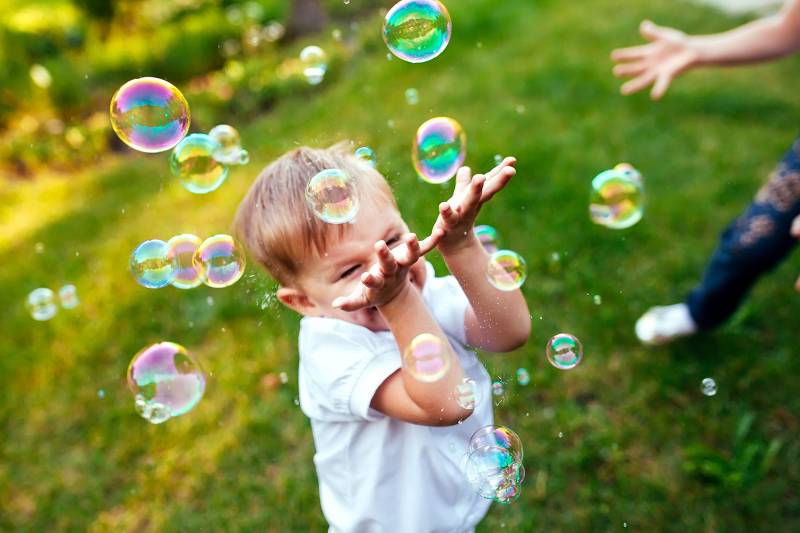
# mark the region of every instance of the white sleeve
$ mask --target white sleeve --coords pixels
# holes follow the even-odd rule
[[[423,297],[432,314],[441,327],[450,337],[454,338],[466,346],[467,342],[465,328],[465,314],[470,302],[455,277],[451,275],[439,278],[435,277],[435,272],[432,265],[426,261],[427,276],[426,283],[423,289]]]

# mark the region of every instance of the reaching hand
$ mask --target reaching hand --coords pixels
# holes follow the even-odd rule
[[[517,160],[512,157],[508,157],[485,175],[477,174],[472,176],[469,167],[461,167],[456,174],[456,182],[453,196],[446,202],[442,202],[439,206],[439,216],[434,226],[434,231],[440,230],[443,234],[438,246],[442,254],[457,249],[461,245],[469,242],[474,222],[482,205],[487,202],[498,192],[504,188],[509,181],[516,173],[514,166]]]
[[[640,29],[641,34],[650,44],[613,50],[611,57],[616,63],[613,72],[615,76],[633,78],[621,86],[621,94],[628,95],[641,90],[652,84],[651,98],[657,100],[663,96],[674,78],[697,63],[698,53],[691,45],[688,36],[680,30],[659,26],[648,20],[641,22]]]
[[[361,284],[354,292],[347,296],[336,298],[332,303],[333,307],[350,312],[366,307],[383,305],[391,300],[410,284],[408,272],[410,267],[421,257],[433,249],[438,243],[443,234],[441,230],[434,230],[429,237],[420,242],[415,235],[410,233],[403,236],[401,244],[390,250],[383,240],[377,242],[374,247],[377,257],[377,263],[371,266],[369,270],[363,273],[360,278]]]

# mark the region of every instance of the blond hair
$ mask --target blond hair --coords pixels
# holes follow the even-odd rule
[[[322,170],[338,168],[354,179],[360,203],[382,199],[397,207],[394,196],[389,185],[380,173],[369,165],[355,157],[349,149],[349,143],[340,143],[326,149],[300,147],[285,154],[266,167],[259,175],[240,204],[234,220],[235,233],[253,258],[261,265],[282,285],[290,285],[295,281],[307,257],[321,257],[331,242],[343,238],[347,224],[328,224],[317,218],[306,203],[305,192],[308,181]]]

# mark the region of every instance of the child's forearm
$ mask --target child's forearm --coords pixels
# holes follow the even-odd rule
[[[488,255],[476,237],[470,233],[468,242],[462,247],[442,255],[450,271],[460,283],[470,303],[474,317],[475,323],[471,324],[469,315],[466,320],[468,341],[473,345],[486,350],[496,352],[510,351],[521,346],[527,341],[531,328],[528,306],[520,290],[501,291],[492,286],[487,279]]]
[[[456,388],[464,378],[464,371],[446,336],[426,306],[418,290],[410,285],[389,302],[378,308],[381,315],[387,323],[395,338],[401,353],[404,353],[415,337],[424,333],[429,333],[441,339],[449,366],[444,376],[434,382],[425,382],[415,378],[404,366],[402,373],[403,383],[407,394],[414,403],[431,416],[432,421],[449,421],[453,423],[469,416],[472,412],[462,408],[454,400]]]
[[[800,49],[800,0],[790,0],[780,14],[760,19],[723,33],[689,37],[689,44],[697,53],[696,66],[720,66],[762,62],[788,55]]]

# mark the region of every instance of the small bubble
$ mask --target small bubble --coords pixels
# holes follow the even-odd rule
[[[593,301],[594,305],[598,305],[598,306],[602,304],[602,299],[600,295],[595,294],[593,297]]]
[[[300,404],[299,398],[297,397],[295,397],[294,400],[294,404],[297,406],[301,405]]]
[[[717,385],[714,379],[710,378],[703,378],[701,385],[701,389],[703,394],[710,397],[716,395],[717,391]]]
[[[206,302],[208,306],[213,306],[214,304],[214,299],[211,295],[206,298]]]
[[[279,378],[281,383],[284,384],[288,383],[288,376],[286,372],[280,372],[279,374]]]
[[[35,251],[36,254],[40,254],[44,253],[45,247],[44,243],[40,242],[37,242],[34,247]]]
[[[559,432],[558,434],[558,438],[560,439],[563,438],[564,435],[563,432]]]
[[[99,389],[97,393],[98,397],[98,398],[102,399],[105,398],[105,393],[104,389]]]

